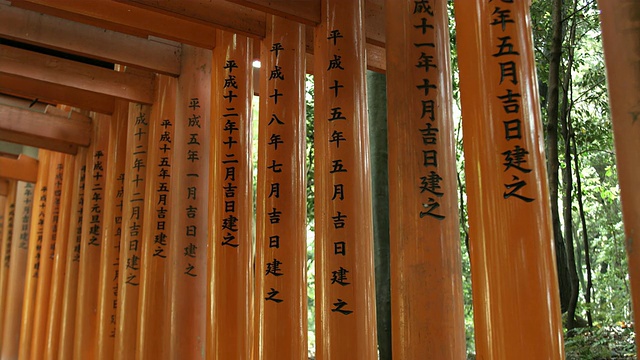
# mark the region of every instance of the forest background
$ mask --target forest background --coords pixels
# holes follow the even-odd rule
[[[628,359],[636,357],[626,254],[617,176],[598,9],[596,0],[533,0],[531,7],[531,17],[541,110],[544,128],[554,239],[567,359]],[[368,71],[367,82],[372,167],[378,334],[380,360],[391,360],[391,322],[389,273],[387,159],[385,75]],[[463,144],[461,123],[455,25],[453,2],[449,0],[449,17],[456,124],[455,132],[458,176],[463,286],[468,358],[473,359],[475,351],[466,205]],[[313,236],[314,218],[313,78],[308,76],[306,86],[308,248],[307,252],[310,358],[314,358],[315,317],[314,250]]]

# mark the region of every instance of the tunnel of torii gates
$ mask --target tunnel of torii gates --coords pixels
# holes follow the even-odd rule
[[[315,322],[318,359],[377,359],[371,170],[365,74],[368,69],[386,74],[387,99],[392,350],[395,359],[465,359],[465,340],[454,144],[448,15],[445,0],[343,0],[123,1],[23,0],[0,2],[0,139],[38,153],[0,156],[1,265],[0,270],[0,333],[1,359],[303,359],[307,357],[305,104],[304,73],[315,74]],[[475,321],[477,359],[562,359],[564,354],[541,125],[528,4],[525,0],[455,1]],[[640,3],[635,0],[601,0],[600,8],[634,307],[640,308],[640,258],[634,243],[640,224],[639,167],[640,121]],[[257,191],[252,188],[251,103],[255,93],[259,95]],[[258,72],[251,67],[254,59],[263,64]]]

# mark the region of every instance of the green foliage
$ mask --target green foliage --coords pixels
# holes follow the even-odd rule
[[[624,323],[619,323],[612,326],[587,328],[579,328],[572,331],[565,341],[566,360],[573,360],[627,359],[635,358],[635,331]]]
[[[315,156],[314,145],[314,98],[313,75],[306,75],[305,88],[306,128],[306,162],[307,200],[307,224],[313,232],[314,206],[314,160]]]
[[[311,358],[315,358],[315,269],[314,246],[315,242],[314,233],[314,156],[314,100],[313,75],[306,75],[305,87],[306,129],[306,179],[307,187],[306,191],[307,197],[307,257],[306,261],[307,275],[308,327],[309,354]]]

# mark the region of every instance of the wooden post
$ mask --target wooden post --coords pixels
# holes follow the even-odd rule
[[[113,359],[117,324],[118,288],[120,252],[123,227],[123,217],[125,176],[127,172],[125,168],[127,153],[127,125],[129,117],[129,102],[122,100],[116,100],[112,117],[109,128],[111,141],[108,145],[108,151],[112,157],[109,163],[110,167],[105,176],[105,198],[112,200],[105,204],[104,215],[104,225],[102,237],[102,248],[99,273],[98,304],[97,359]]]
[[[62,306],[64,290],[64,283],[66,274],[65,269],[69,243],[71,217],[76,215],[71,213],[72,209],[72,198],[76,172],[79,171],[74,155],[66,155],[63,160],[64,166],[64,173],[62,183],[60,202],[60,211],[58,223],[58,229],[55,244],[55,252],[51,271],[52,273],[50,298],[47,313],[46,330],[42,353],[45,359],[58,359],[58,346],[60,331],[60,323],[62,320]]]
[[[52,152],[49,161],[49,167],[47,185],[47,195],[40,253],[39,258],[34,267],[37,272],[37,289],[36,291],[32,333],[27,335],[32,337],[30,349],[30,359],[41,359],[44,352],[47,322],[47,314],[51,291],[51,285],[53,262],[55,256],[61,207],[60,207],[62,196],[62,184],[65,172],[65,154],[57,152]]]
[[[304,88],[305,58],[304,27],[300,24],[270,15],[267,20],[267,34],[261,48],[260,121],[258,141],[258,180],[256,201],[257,205],[256,294],[256,337],[254,343],[254,352],[256,359],[301,359],[307,357],[306,231],[305,120],[305,95]],[[272,166],[272,161],[280,165],[279,170]],[[277,93],[283,94],[278,98],[270,96]]]
[[[638,180],[640,176],[638,148],[640,144],[640,85],[640,25],[638,21],[640,14],[640,3],[632,0],[609,0],[607,1],[598,1],[602,26],[603,43],[607,74],[607,82],[615,142],[618,174],[626,240],[626,245],[635,323],[640,322],[640,252],[635,244],[640,232],[640,193],[637,188]],[[640,350],[640,338],[636,335],[636,345]]]
[[[28,252],[29,231],[33,201],[33,194],[34,184],[21,181],[17,181],[16,192],[14,225],[10,247],[10,257],[4,260],[9,260],[8,269],[9,276],[7,280],[6,300],[3,323],[0,324],[4,328],[3,333],[1,356],[4,359],[18,359],[20,332],[22,309]]]
[[[476,347],[478,358],[507,359],[526,357],[534,359],[564,359],[563,340],[551,223],[545,162],[528,5],[527,1],[509,2],[478,1],[455,1],[461,92],[470,240]]]
[[[74,359],[93,359],[97,357],[97,333],[98,329],[97,316],[99,275],[104,219],[105,185],[111,154],[108,153],[108,143],[115,140],[109,138],[109,124],[111,120],[110,116],[99,114],[93,114],[94,129],[92,141],[88,151],[88,158],[86,174],[86,187],[84,193],[84,202],[82,220],[82,236],[80,249],[78,282],[74,339]]]
[[[10,180],[8,184],[7,195],[4,212],[5,216],[5,225],[3,228],[2,237],[0,240],[0,260],[3,262],[0,265],[0,348],[2,346],[2,342],[4,326],[1,325],[4,324],[5,314],[4,310],[5,308],[7,297],[7,283],[9,274],[10,256],[11,241],[13,234],[15,214],[16,196],[16,181]]]
[[[212,159],[210,189],[211,228],[209,274],[207,351],[213,360],[250,358],[252,343],[252,316],[253,310],[252,271],[252,216],[251,131],[252,70],[251,61],[252,41],[244,36],[218,31],[214,52],[211,84],[212,124],[211,133]]]
[[[129,107],[126,155],[124,196],[122,228],[123,233],[120,249],[120,257],[119,267],[116,326],[116,332],[114,348],[114,359],[128,359],[135,356],[138,321],[138,307],[140,276],[140,260],[142,244],[142,232],[144,224],[144,207],[147,172],[147,159],[150,106],[130,103]]]
[[[166,315],[169,311],[169,291],[165,285],[169,268],[167,261],[169,237],[172,217],[170,183],[172,175],[174,137],[177,79],[159,74],[156,84],[156,96],[152,110],[149,128],[149,138],[146,200],[140,275],[139,324],[137,351],[137,359],[162,359],[168,352],[169,333],[168,329],[169,319]]]
[[[59,328],[59,340],[53,343],[53,348],[57,347],[57,359],[72,359],[74,345],[76,316],[77,294],[79,275],[80,252],[81,248],[83,215],[87,163],[89,159],[87,148],[79,148],[78,153],[75,158],[75,167],[77,170],[73,175],[73,189],[70,212],[69,227],[68,244],[64,271],[65,275],[64,280]]]
[[[363,1],[322,0],[321,23],[315,30],[315,142],[316,160],[315,164],[316,286],[316,339],[318,359],[342,358],[377,359],[376,327],[370,168],[368,154],[369,148],[366,103]]]
[[[6,222],[5,223],[7,212],[6,214],[6,209],[8,194],[4,194],[0,192],[0,247],[2,242],[2,238]],[[6,186],[5,190],[8,191],[9,182],[6,180],[0,180],[0,186],[4,187]],[[4,293],[0,292],[0,296],[4,295],[2,294]]]
[[[183,45],[182,60],[182,72],[178,82],[176,97],[176,116],[174,126],[174,156],[172,165],[171,190],[171,202],[173,210],[171,232],[168,243],[170,271],[169,279],[170,303],[170,340],[169,359],[205,359],[206,327],[207,251],[208,178],[209,150],[211,51],[199,48]],[[157,193],[165,191],[159,186]]]
[[[38,155],[39,159],[38,178],[34,190],[34,205],[32,211],[32,218],[35,220],[30,223],[30,234],[26,272],[20,333],[19,354],[19,359],[30,359],[32,339],[34,321],[38,278],[44,229],[45,215],[47,204],[48,185],[51,151],[40,149]]]
[[[400,4],[387,0],[386,5],[388,104],[389,173],[391,267],[393,356],[402,359],[432,358],[443,359],[460,359],[466,356],[458,211],[457,180],[454,135],[447,1],[441,0],[426,3],[404,0]]]

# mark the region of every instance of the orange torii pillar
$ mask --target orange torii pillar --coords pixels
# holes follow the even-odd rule
[[[6,208],[8,195],[9,185],[9,180],[0,179],[0,246],[1,246],[5,223]],[[0,290],[0,296],[4,295]]]
[[[12,237],[10,243],[9,256],[2,260],[9,261],[8,267],[9,276],[7,280],[6,299],[3,323],[0,324],[3,328],[1,359],[18,359],[20,331],[22,310],[28,251],[30,223],[33,203],[33,196],[34,184],[18,180],[16,187],[15,213]]]
[[[23,300],[22,315],[20,332],[19,355],[19,359],[30,359],[34,320],[38,280],[39,278],[39,272],[45,220],[45,214],[47,207],[48,185],[50,166],[51,165],[50,158],[53,152],[41,148],[38,152],[39,163],[37,180],[34,190],[34,206],[32,210],[32,218],[35,220],[30,223],[30,239],[29,244]]]
[[[252,237],[252,212],[251,133],[251,102],[253,93],[251,53],[252,41],[246,37],[224,32],[218,32],[214,51],[211,84],[211,139],[212,153],[210,187],[210,258],[208,280],[207,357],[218,360],[250,358],[252,343],[253,300]]]
[[[497,359],[564,359],[563,341],[549,205],[549,200],[531,33],[527,1],[458,1],[455,5],[459,62],[468,204],[476,347],[478,358]]]
[[[377,359],[377,348],[373,254],[371,187],[367,114],[366,110],[364,12],[363,1],[322,0],[321,21],[315,32],[314,70],[315,82],[315,163],[316,331],[317,359],[341,358],[346,359]]]
[[[64,284],[66,275],[65,271],[66,261],[68,254],[67,249],[70,243],[69,236],[72,231],[70,228],[72,213],[72,200],[76,175],[79,170],[77,161],[75,156],[66,154],[63,160],[64,166],[62,184],[60,191],[59,218],[57,224],[57,229],[55,241],[55,251],[51,268],[51,279],[49,303],[46,312],[46,325],[42,347],[41,356],[47,359],[58,359],[58,345],[60,330],[60,323],[62,320],[62,304],[64,297]],[[54,191],[54,197],[58,196]]]
[[[76,306],[73,359],[96,359],[97,349],[98,319],[97,315],[100,262],[102,248],[104,219],[105,188],[111,155],[108,151],[108,145],[110,141],[109,126],[111,116],[96,113],[92,115],[94,126],[91,144],[88,151],[88,158],[86,172],[86,186],[84,190],[84,200],[82,220],[82,237],[80,246],[79,269]]]
[[[8,180],[0,179],[0,243],[2,242],[1,240],[4,229],[5,223],[6,208],[8,194],[9,182]],[[2,295],[0,292],[0,296]]]
[[[103,223],[101,261],[100,259],[97,317],[97,354],[96,359],[114,359],[114,346],[116,334],[116,320],[118,301],[118,286],[120,253],[122,234],[125,177],[125,167],[127,155],[127,135],[129,112],[129,103],[124,100],[116,100],[114,110],[109,127],[111,141],[108,145],[108,151],[111,157],[108,170],[105,176],[105,197],[110,200],[105,203]]]
[[[167,244],[169,267],[169,290],[170,296],[169,319],[169,359],[205,359],[207,268],[208,211],[209,149],[211,58],[211,51],[199,48],[183,45],[182,58],[182,71],[178,81],[175,105],[176,112],[174,126],[172,176],[170,180],[172,213],[170,235]],[[154,193],[162,193],[166,190],[161,182]]]
[[[455,152],[447,0],[426,2],[386,0],[387,75],[390,221],[393,356],[402,359],[434,358],[441,359],[463,359],[466,355],[459,230],[456,163]]]
[[[270,15],[267,19],[267,35],[261,46],[260,99],[260,124],[258,140],[258,160],[256,265],[256,301],[254,353],[256,359],[302,359],[307,357],[306,233],[305,118],[304,78],[305,69],[304,25]]]
[[[0,321],[0,348],[2,347],[3,327],[5,315],[4,311],[7,298],[7,282],[9,274],[11,239],[13,235],[15,212],[17,185],[17,181],[9,179],[7,191],[7,197],[4,210],[5,218],[5,225],[3,228],[2,237],[0,240]]]
[[[156,81],[156,94],[149,124],[149,135],[147,182],[143,236],[140,274],[139,317],[136,357],[140,359],[162,359],[168,352],[168,331],[169,291],[165,285],[168,278],[168,246],[171,223],[170,179],[172,175],[171,166],[173,161],[174,131],[177,79],[159,74]]]
[[[31,336],[30,359],[41,359],[45,349],[45,344],[49,305],[51,290],[51,286],[53,263],[56,251],[56,245],[58,233],[61,208],[62,194],[62,185],[65,174],[66,160],[71,157],[58,152],[52,152],[50,157],[47,190],[48,194],[42,236],[42,246],[40,250],[39,262],[36,263],[38,270],[37,288],[35,300],[35,308],[33,322],[33,328]]]
[[[130,103],[129,108],[126,152],[124,193],[122,215],[122,236],[120,246],[116,319],[116,330],[114,348],[114,359],[129,359],[135,356],[137,333],[138,307],[140,276],[140,263],[142,248],[142,234],[144,223],[144,212],[146,197],[148,134],[151,107],[148,105]]]
[[[607,74],[608,89],[615,142],[618,174],[626,240],[626,245],[635,323],[640,325],[640,250],[636,249],[640,231],[640,192],[637,187],[640,176],[638,148],[640,144],[640,27],[638,15],[640,15],[640,3],[636,0],[609,0],[597,2],[601,11],[600,16],[602,27],[603,43]],[[636,345],[640,350],[640,337],[636,336]]]
[[[60,312],[59,333],[58,340],[53,339],[51,344],[52,358],[57,354],[57,359],[72,359],[75,329],[75,317],[76,311],[80,253],[82,234],[82,223],[84,198],[88,152],[88,148],[80,147],[75,158],[75,172],[73,175],[73,192],[71,196],[68,242],[67,251],[64,267],[64,282]]]

